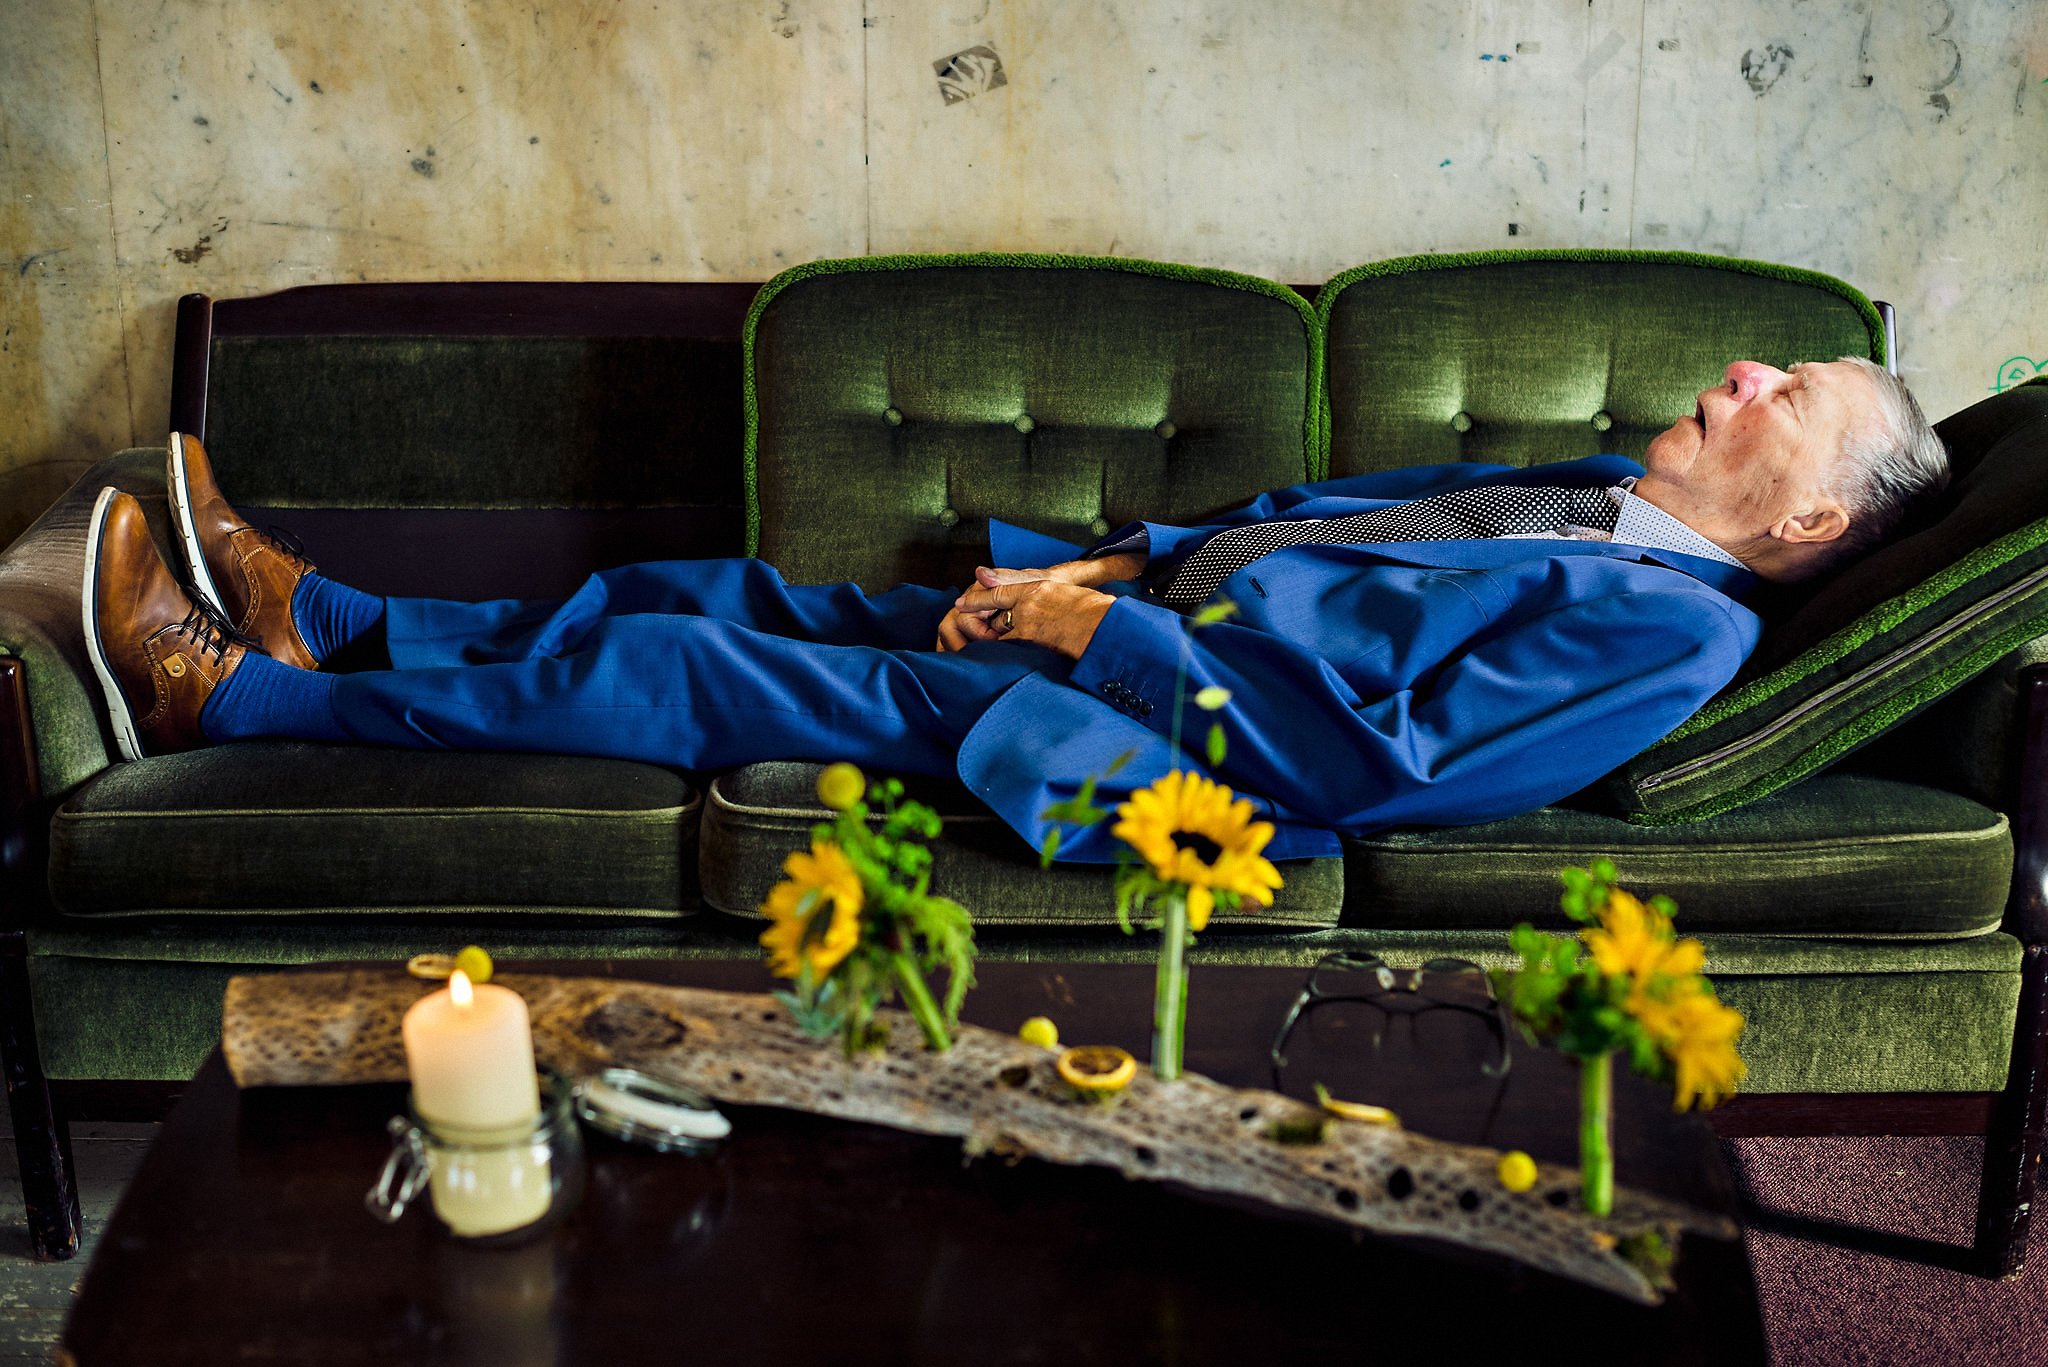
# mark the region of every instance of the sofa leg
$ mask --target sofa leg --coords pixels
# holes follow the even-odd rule
[[[72,1258],[78,1251],[82,1228],[68,1126],[54,1105],[48,1082],[43,1074],[33,1018],[26,962],[17,932],[8,944],[0,944],[0,1066],[3,1070],[33,1252],[39,1258],[58,1260]]]
[[[2023,1270],[2030,1214],[2042,1148],[2044,1118],[2048,1118],[2048,1015],[2048,945],[2030,943],[2024,952],[2021,993],[2008,1084],[1997,1099],[1986,1144],[1974,1247],[1980,1271],[1987,1276],[2011,1279]]]

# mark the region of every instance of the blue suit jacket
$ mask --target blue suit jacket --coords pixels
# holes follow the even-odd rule
[[[1759,619],[1735,600],[1757,582],[1746,570],[1682,554],[1602,542],[1507,538],[1289,547],[1240,570],[1219,588],[1239,609],[1227,622],[1190,630],[1188,619],[1138,593],[1121,591],[1068,680],[1029,676],[1001,695],[961,743],[960,778],[1036,846],[1049,828],[1041,813],[1129,751],[1133,757],[1097,791],[1108,806],[1175,767],[1210,773],[1200,756],[1211,720],[1223,723],[1229,752],[1214,776],[1254,799],[1277,828],[1269,858],[1336,854],[1339,836],[1409,824],[1474,824],[1533,809],[1576,791],[1677,727],[1732,677],[1759,637]],[[1347,514],[1476,484],[1611,484],[1643,470],[1622,457],[1607,456],[1531,469],[1473,465],[1425,467],[1326,481],[1270,493],[1199,528],[1149,524],[1154,560],[1183,552],[1216,530],[1256,519]],[[1082,548],[995,522],[990,545],[996,565],[1043,565],[1077,557]],[[1106,821],[1079,835],[1066,829],[1061,858],[1108,862],[1117,852]],[[1230,690],[1230,702],[1213,716],[1193,706],[1194,693],[1213,684]],[[1180,750],[1174,749],[1174,701],[1185,663]]]

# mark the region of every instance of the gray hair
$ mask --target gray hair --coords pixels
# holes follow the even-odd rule
[[[1899,526],[1915,500],[1945,489],[1950,475],[1946,448],[1928,422],[1912,393],[1896,375],[1865,358],[1846,355],[1839,360],[1852,364],[1871,380],[1876,396],[1875,421],[1853,423],[1842,444],[1842,461],[1829,491],[1842,502],[1851,522],[1848,528],[1820,557],[1822,567],[1830,568],[1874,548]]]

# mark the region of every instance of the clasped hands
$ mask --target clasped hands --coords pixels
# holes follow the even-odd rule
[[[1073,659],[1079,659],[1115,598],[1098,590],[1098,585],[1138,577],[1147,557],[1135,552],[1089,560],[1071,561],[1040,569],[976,568],[974,585],[963,592],[939,626],[936,650],[957,651],[976,641],[1021,640],[1045,646]]]

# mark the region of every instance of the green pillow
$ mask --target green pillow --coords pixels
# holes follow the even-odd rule
[[[1871,301],[1839,279],[1787,266],[1689,253],[1548,249],[1404,257],[1360,266],[1333,277],[1316,297],[1326,332],[1327,472],[1337,476],[1456,460],[1530,466],[1608,453],[1640,458],[1650,441],[1679,415],[1692,412],[1698,393],[1719,383],[1730,360],[1747,358],[1779,364],[1851,354],[1884,361],[1882,322]]]
[[[1954,477],[1948,490],[1921,510],[1900,537],[1804,597],[1765,607],[1768,626],[1756,651],[1730,686],[1675,732],[1613,773],[1607,787],[1631,819],[1652,824],[1697,820],[1755,800],[1809,775],[1910,716],[2023,643],[2048,631],[2048,382],[2036,381],[1987,399],[1936,425],[1951,454]]]
[[[1308,301],[1284,285],[1227,271],[1118,258],[978,254],[822,260],[787,270],[762,288],[745,327],[751,550],[797,583],[850,579],[874,588],[901,582],[960,584],[987,555],[990,517],[1082,544],[1137,518],[1185,520],[1309,478],[1321,449],[1321,332]]]

